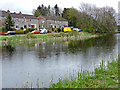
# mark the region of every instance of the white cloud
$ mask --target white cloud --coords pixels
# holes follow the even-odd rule
[[[13,12],[17,12],[22,11],[23,13],[27,13],[32,14],[32,10],[37,8],[38,6],[39,5],[44,4],[46,6],[51,5],[53,8],[55,4],[59,4],[57,5],[63,9],[64,7],[69,8],[73,6],[73,7],[78,8],[79,8],[80,3],[84,2],[87,3],[94,4],[99,7],[107,6],[111,6],[112,7],[118,12],[118,1],[120,0],[100,0],[102,1],[94,0],[68,0],[70,1],[66,0],[4,0],[0,1],[0,9],[4,10],[8,10],[8,9]]]

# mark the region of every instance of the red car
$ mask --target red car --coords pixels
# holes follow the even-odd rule
[[[37,30],[33,33],[38,34],[42,31],[41,30]]]

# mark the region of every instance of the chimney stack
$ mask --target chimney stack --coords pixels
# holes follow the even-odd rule
[[[10,10],[7,10],[8,13],[10,13]]]
[[[22,14],[20,10],[19,13],[20,14]]]

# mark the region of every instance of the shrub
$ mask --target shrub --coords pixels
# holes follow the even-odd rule
[[[47,33],[50,33],[50,30],[48,28]]]
[[[15,30],[16,34],[24,34],[24,31],[22,30],[16,30],[16,32]]]
[[[30,32],[36,29],[32,28],[30,28],[29,32],[30,30]]]
[[[62,27],[62,32],[64,32],[64,27]]]
[[[56,28],[54,31],[55,32],[57,32]]]
[[[26,31],[25,29],[24,34],[27,34],[30,30],[30,28],[26,28]]]
[[[64,32],[60,32],[60,35],[63,36],[65,35]]]
[[[34,35],[29,32],[28,34],[27,32],[27,36],[28,40],[30,38],[36,38]]]
[[[52,31],[54,31],[54,28],[52,28]]]
[[[0,31],[9,31],[7,30],[6,30],[5,26],[1,26],[0,29]]]
[[[62,31],[59,26],[58,28],[57,26],[56,30],[59,32]]]
[[[21,30],[23,30],[23,27],[20,27]]]
[[[16,30],[14,27],[10,29],[13,31],[17,31]]]

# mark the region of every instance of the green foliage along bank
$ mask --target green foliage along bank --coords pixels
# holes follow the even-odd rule
[[[91,32],[96,33],[94,32],[103,33],[111,33],[115,32],[115,31],[117,28],[116,17],[117,15],[115,11],[112,7],[103,7],[101,8],[97,7],[94,5],[82,3],[81,4],[78,10],[74,8],[64,8],[63,15],[62,13],[63,18],[67,19],[69,24],[69,26],[77,27],[85,31],[86,32]]]
[[[107,69],[104,65],[103,62],[101,63],[99,67],[94,69],[94,74],[92,71],[92,73],[84,71],[80,72],[78,72],[78,75],[76,77],[72,76],[71,75],[71,79],[67,79],[67,78],[65,79],[59,78],[59,81],[57,83],[53,83],[53,80],[51,80],[50,85],[51,83],[50,88],[118,88],[119,81],[118,78],[118,60],[113,60],[112,62],[108,62]]]

